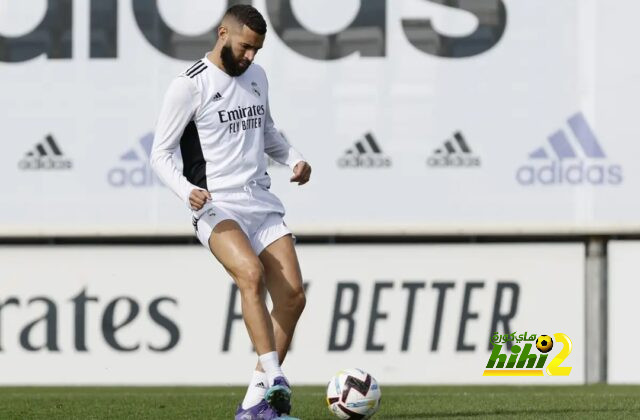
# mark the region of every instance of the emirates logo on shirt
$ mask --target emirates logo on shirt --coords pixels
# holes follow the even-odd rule
[[[260,128],[263,126],[262,117],[265,113],[265,105],[254,105],[249,107],[243,107],[239,106],[235,109],[230,111],[224,110],[218,112],[220,123],[228,123],[228,134],[237,134],[243,131]]]
[[[223,110],[218,112],[220,123],[226,123],[234,121],[252,117],[261,116],[265,114],[265,105],[254,105],[250,107],[242,107],[238,106],[237,109],[231,110]]]

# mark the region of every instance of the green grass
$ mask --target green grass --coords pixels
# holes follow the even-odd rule
[[[640,418],[640,386],[598,386],[539,386],[531,387],[477,386],[383,387],[382,407],[374,419],[482,418]],[[159,387],[155,388],[121,387],[96,388],[92,387],[60,388],[0,387],[0,419],[232,419],[236,406],[243,396],[244,387]],[[294,392],[294,410],[292,414],[304,419],[333,419],[324,402],[324,387],[295,387]]]

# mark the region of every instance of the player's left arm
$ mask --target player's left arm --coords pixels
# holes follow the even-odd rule
[[[264,137],[265,153],[277,162],[287,165],[293,170],[293,175],[289,181],[296,182],[301,186],[309,181],[311,173],[311,167],[302,155],[293,147],[292,147],[276,128],[270,113],[269,101],[267,100],[265,116]]]

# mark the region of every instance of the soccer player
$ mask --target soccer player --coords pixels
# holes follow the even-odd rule
[[[283,220],[285,210],[280,200],[269,190],[270,184],[265,153],[275,160],[292,168],[291,181],[302,185],[309,181],[311,168],[300,153],[287,143],[274,125],[269,108],[267,79],[264,70],[253,62],[265,39],[266,23],[260,13],[250,5],[236,5],[227,10],[218,31],[218,39],[213,49],[173,80],[167,92],[158,120],[151,156],[151,164],[161,180],[177,194],[193,212],[193,224],[198,238],[224,267],[238,286],[241,296],[243,319],[258,356],[258,362],[245,397],[236,413],[236,419],[269,419],[290,413],[290,386],[281,369],[281,364],[287,352],[297,322],[305,305],[305,298],[300,270],[292,235]],[[172,156],[179,145],[184,165],[182,174],[176,166]],[[265,304],[265,287],[271,297],[274,309],[269,313]]]

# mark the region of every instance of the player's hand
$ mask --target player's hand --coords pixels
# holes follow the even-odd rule
[[[301,161],[294,166],[293,173],[294,173],[289,182],[298,182],[299,185],[303,185],[309,181],[311,173],[311,167],[306,161]]]
[[[198,189],[193,189],[190,194],[189,199],[190,206],[194,210],[200,210],[208,200],[211,200],[211,196],[209,192],[204,190]]]

